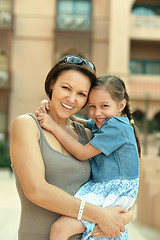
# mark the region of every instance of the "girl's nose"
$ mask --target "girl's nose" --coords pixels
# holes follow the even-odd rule
[[[96,108],[95,112],[95,116],[99,116],[101,113],[100,109]]]

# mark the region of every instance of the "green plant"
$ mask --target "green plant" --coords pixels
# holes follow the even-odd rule
[[[8,142],[4,140],[0,140],[0,167],[10,167],[11,163],[9,153],[9,146]]]

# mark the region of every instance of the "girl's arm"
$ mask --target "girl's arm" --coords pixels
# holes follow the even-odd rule
[[[19,117],[14,121],[12,129],[11,144],[11,160],[15,170],[21,183],[25,196],[31,201],[39,206],[54,212],[56,212],[70,217],[77,218],[81,201],[67,193],[55,186],[46,182],[45,177],[45,170],[43,161],[41,153],[38,142],[40,135],[39,131],[35,122],[30,116],[24,115]],[[109,208],[103,208],[87,203],[86,203],[82,217],[82,219],[92,222],[97,223],[101,229],[107,237],[114,236],[120,236],[120,231],[124,233],[125,229],[120,216],[120,212],[125,212],[124,208],[119,207]]]
[[[84,146],[74,139],[62,128],[47,114],[40,113],[37,118],[41,126],[42,127],[54,134],[55,136],[60,142],[73,156],[82,161],[86,160],[101,153],[101,151],[90,144],[88,142],[88,144]]]
[[[40,102],[40,106],[35,110],[35,114],[37,117],[39,113],[47,113],[50,109],[50,101],[49,101],[45,99]],[[80,118],[79,118],[74,115],[69,118],[73,121],[74,121],[78,122],[84,125],[85,129],[86,127],[87,120]]]

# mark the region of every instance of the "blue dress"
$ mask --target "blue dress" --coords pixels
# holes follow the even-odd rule
[[[98,206],[104,207],[121,206],[128,210],[134,203],[136,199],[138,193],[139,179],[139,161],[137,145],[133,129],[130,125],[127,117],[114,117],[107,119],[99,129],[97,127],[93,120],[87,120],[87,127],[92,130],[92,135],[91,139],[89,143],[101,151],[101,153],[91,159],[91,165],[92,175],[90,180],[79,189],[75,196],[76,197]],[[94,239],[91,234],[95,225],[94,223],[89,222],[82,220],[82,222],[86,228],[86,230],[83,234],[82,238],[83,240],[87,239],[89,240]],[[129,239],[127,227],[125,233],[122,233],[120,237],[111,238],[109,239],[122,240],[127,240]],[[107,237],[96,238],[99,240],[107,240]]]

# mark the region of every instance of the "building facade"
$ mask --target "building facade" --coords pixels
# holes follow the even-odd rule
[[[44,83],[46,75],[50,69],[59,58],[69,53],[74,53],[86,58],[94,62],[97,68],[97,75],[104,74],[112,74],[117,75],[126,81],[134,115],[142,128],[142,121],[150,122],[153,130],[160,131],[160,2],[155,0],[55,0],[27,0],[1,0],[0,7],[0,105],[0,120],[1,124],[0,133],[6,135],[10,131],[12,123],[15,117],[21,114],[34,111],[37,107],[42,99],[46,98],[44,90]],[[5,25],[2,20],[5,13],[10,25]],[[87,113],[83,110],[82,114],[86,116]]]
[[[13,17],[12,12],[13,14],[12,4],[12,0],[1,0],[0,3],[0,139],[7,138],[8,136],[8,131],[9,103],[9,99],[11,87],[11,63],[12,47],[11,49],[12,43],[12,39],[13,21]]]

